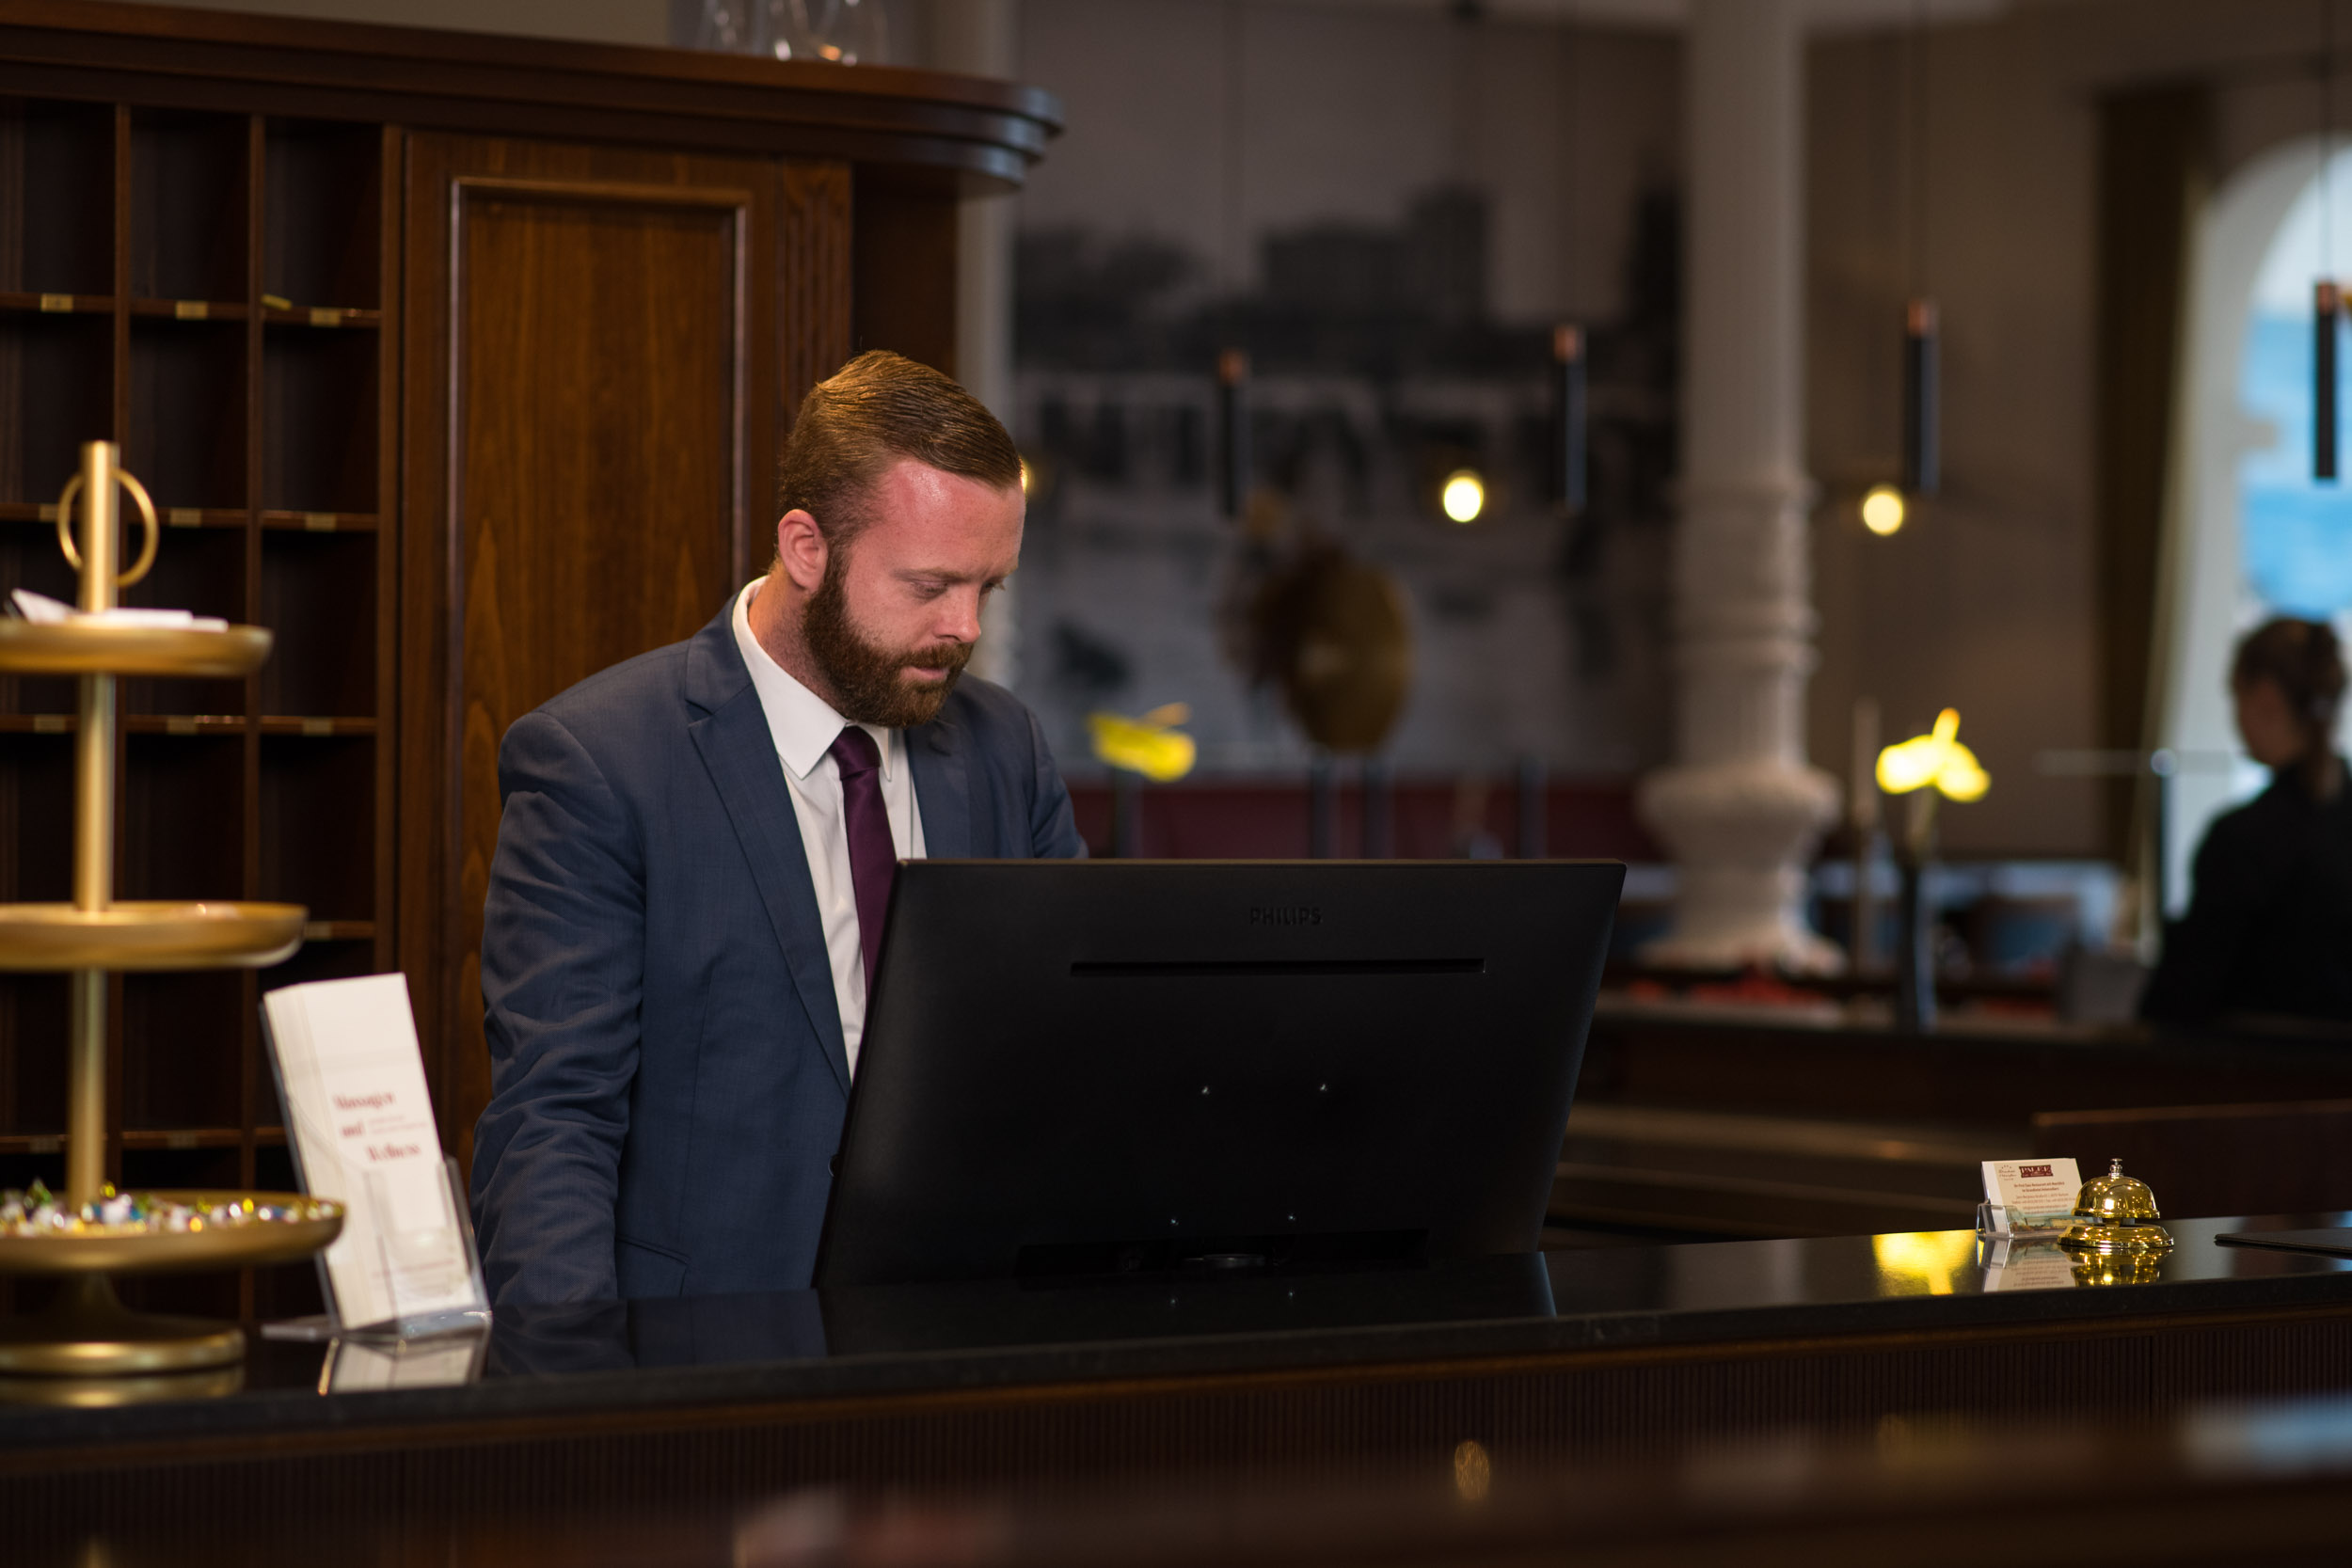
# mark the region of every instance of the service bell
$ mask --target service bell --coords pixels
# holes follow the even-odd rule
[[[2144,1182],[2124,1175],[2121,1159],[2112,1160],[2109,1173],[2083,1184],[2073,1212],[2074,1222],[2059,1243],[2066,1250],[2102,1257],[2131,1256],[2157,1257],[2169,1250],[2174,1241],[2159,1223],[2160,1214],[2152,1191]]]

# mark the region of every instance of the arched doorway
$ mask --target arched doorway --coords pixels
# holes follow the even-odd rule
[[[2312,136],[2274,148],[2245,165],[2210,200],[2198,222],[2180,412],[2182,436],[2169,525],[2157,646],[2159,742],[2180,756],[2165,841],[2169,914],[2185,907],[2190,860],[2213,815],[2263,788],[2268,775],[2242,755],[2232,722],[2225,676],[2233,641],[2244,630],[2275,613],[2334,619],[2341,634],[2352,630],[2352,483],[2315,483],[2311,477],[2312,282],[2320,276],[2352,277],[2352,150],[2338,150],[2323,172],[2319,139]],[[2352,455],[2352,443],[2340,434],[2339,450]]]

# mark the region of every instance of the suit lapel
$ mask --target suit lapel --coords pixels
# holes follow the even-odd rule
[[[825,949],[823,927],[796,815],[764,711],[735,644],[730,613],[724,612],[697,637],[688,657],[687,699],[707,715],[689,723],[690,736],[713,782],[747,859],[802,1004],[845,1096],[851,1084],[838,1008]]]
[[[932,722],[906,732],[908,756],[922,822],[927,858],[957,859],[973,857],[976,807],[970,787],[965,731],[946,712]]]

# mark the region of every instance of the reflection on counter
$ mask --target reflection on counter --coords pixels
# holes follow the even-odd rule
[[[321,1371],[318,1391],[326,1394],[464,1386],[479,1380],[485,1365],[489,1337],[486,1327],[417,1338],[361,1339],[338,1338],[328,1343]]]
[[[487,1369],[492,1376],[540,1375],[624,1368],[790,1362],[940,1352],[1550,1318],[1554,1315],[1551,1276],[1544,1255],[1473,1259],[1443,1265],[1342,1273],[1270,1273],[1241,1277],[1179,1275],[1132,1282],[1028,1284],[1013,1281],[796,1291],[756,1296],[662,1299],[551,1307],[502,1307],[494,1327]]]
[[[1883,1293],[1948,1295],[1954,1291],[1956,1281],[1974,1258],[1976,1238],[1973,1232],[1937,1231],[1886,1234],[1871,1238],[1871,1246],[1883,1284]]]
[[[2352,1259],[2215,1244],[2217,1233],[2341,1224],[2352,1215],[2306,1213],[2174,1221],[2175,1249],[2136,1270],[2072,1259],[2044,1240],[1979,1239],[1968,1229],[1554,1252],[1350,1273],[1158,1277],[1128,1282],[1025,1286],[1015,1281],[512,1307],[501,1310],[487,1336],[308,1345],[259,1338],[227,1379],[101,1387],[27,1379],[0,1397],[54,1403],[278,1400],[292,1392],[391,1400],[462,1399],[473,1384],[501,1406],[541,1398],[516,1383],[677,1372],[700,1399],[755,1382],[778,1398],[861,1389],[976,1386],[1481,1355],[1565,1354],[1632,1345],[1727,1345],[1785,1337],[1923,1331],[2080,1317],[2320,1306],[2352,1300]],[[0,1430],[30,1431],[17,1414],[0,1408]]]
[[[2075,1284],[2093,1287],[2150,1284],[2162,1277],[2161,1261],[2156,1256],[2140,1255],[2081,1256],[2073,1264]]]
[[[2058,1245],[2056,1239],[2027,1240],[2000,1237],[1985,1239],[1981,1262],[1984,1292],[2011,1291],[2072,1288],[2079,1282],[2074,1259]]]
[[[55,1408],[94,1409],[130,1405],[209,1400],[235,1394],[246,1386],[246,1367],[238,1364],[189,1371],[97,1376],[27,1376],[0,1378],[0,1404]]]

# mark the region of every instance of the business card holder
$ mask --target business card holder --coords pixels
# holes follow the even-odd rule
[[[2006,1206],[1981,1201],[1977,1205],[1975,1229],[1979,1237],[1987,1239],[2005,1238],[2018,1240],[2056,1240],[2066,1234],[2071,1223],[2070,1215],[2022,1214]]]

